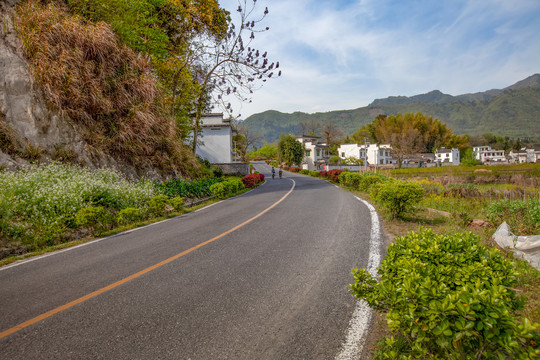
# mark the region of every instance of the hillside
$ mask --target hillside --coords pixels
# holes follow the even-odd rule
[[[425,113],[438,119],[449,127],[457,134],[481,134],[487,132],[503,136],[527,138],[540,136],[540,74],[536,74],[503,89],[493,89],[484,92],[454,96],[443,93],[437,90],[428,93],[410,97],[400,96],[393,96],[383,99],[376,99],[368,106],[352,110],[345,110],[310,114],[299,112],[288,114],[275,111],[268,111],[250,116],[243,122],[252,132],[261,134],[265,140],[271,142],[277,140],[282,132],[298,133],[302,122],[333,122],[346,134],[351,134],[374,119],[378,114],[391,114],[411,112],[418,112]]]
[[[3,24],[0,34],[0,163],[0,169],[18,169],[32,163],[46,163],[52,160],[82,165],[91,168],[112,167],[131,177],[164,178],[174,176],[193,177],[201,167],[193,154],[181,141],[179,131],[164,109],[163,96],[147,58],[125,45],[107,23],[86,21],[71,13],[67,7],[53,2],[45,4],[32,0],[15,5],[18,1],[0,2],[0,18]]]

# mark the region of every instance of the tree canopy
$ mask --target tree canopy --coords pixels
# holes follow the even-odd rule
[[[292,135],[288,134],[282,134],[278,143],[278,154],[279,160],[287,166],[291,166],[295,164],[301,165],[304,155],[305,150],[303,144],[295,139]]]

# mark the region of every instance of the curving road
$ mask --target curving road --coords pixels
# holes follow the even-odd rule
[[[367,267],[371,252],[371,267],[380,252],[377,242],[369,241],[380,231],[367,206],[349,193],[323,180],[285,172],[285,178],[271,180],[268,165],[256,164],[256,168],[267,175],[267,182],[248,193],[170,220],[0,269],[0,359],[328,359],[361,357],[362,342],[350,334],[358,334],[358,326],[365,327],[369,319],[348,291],[352,267]]]

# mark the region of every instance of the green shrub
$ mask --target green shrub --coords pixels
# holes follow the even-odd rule
[[[313,177],[317,177],[319,176],[319,172],[314,170],[313,171],[309,171],[308,175],[312,176]]]
[[[149,200],[148,206],[148,210],[152,215],[159,216],[163,214],[168,203],[168,197],[165,195],[157,195],[153,197]]]
[[[374,200],[378,203],[387,211],[391,218],[399,218],[409,212],[423,199],[424,189],[419,185],[415,183],[409,183],[401,181],[390,181],[382,183],[381,187],[371,185],[377,193]]]
[[[518,324],[515,313],[523,306],[512,287],[517,282],[513,264],[495,248],[489,249],[480,244],[478,237],[471,233],[456,233],[448,235],[436,235],[431,229],[420,229],[396,240],[388,249],[387,253],[378,270],[378,279],[363,269],[353,269],[355,283],[350,285],[353,295],[364,300],[373,308],[387,313],[387,322],[394,335],[380,343],[380,349],[374,356],[379,359],[535,359],[540,353],[535,344],[538,340],[537,324],[531,324],[526,318]]]
[[[310,171],[306,169],[301,169],[300,172],[300,174],[307,175],[311,174],[310,173]]]
[[[215,178],[202,179],[202,180],[187,182],[182,179],[175,179],[162,183],[155,182],[154,184],[160,193],[166,195],[170,198],[177,196],[192,198],[201,198],[213,195],[209,187],[215,183],[224,181],[224,178]]]
[[[130,207],[128,208],[122,209],[119,213],[117,217],[117,222],[120,224],[129,224],[141,219],[142,216],[141,211],[137,208]]]
[[[177,196],[170,199],[169,200],[170,205],[177,211],[179,211],[183,209],[184,205],[184,198],[180,196]]]
[[[359,183],[363,176],[362,174],[350,172],[342,172],[339,176],[339,182],[345,186],[350,187],[356,189],[358,188]]]
[[[381,177],[374,175],[365,175],[360,179],[358,187],[358,190],[361,191],[367,192],[372,185],[374,184],[383,182],[383,180]]]
[[[491,223],[497,226],[501,224],[504,220],[507,222],[515,234],[524,235],[532,235],[540,233],[540,198],[532,198],[527,200],[514,200],[508,201],[504,200],[491,203],[487,209],[488,219]]]
[[[226,185],[224,181],[220,183],[216,183],[210,186],[210,190],[213,196],[218,197],[216,198],[222,199],[226,197],[228,193],[228,190]]]
[[[78,226],[87,227],[94,227],[97,225],[103,226],[106,219],[106,212],[103,206],[91,206],[80,209],[75,216],[75,221]]]
[[[239,179],[231,179],[227,181],[231,184],[231,187],[232,193],[236,193],[245,188],[243,181]]]

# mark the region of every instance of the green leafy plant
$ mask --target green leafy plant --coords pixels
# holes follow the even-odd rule
[[[156,216],[159,216],[163,214],[168,203],[168,197],[164,195],[157,195],[153,197],[149,200],[148,207],[148,211],[152,214]]]
[[[522,303],[512,288],[516,280],[516,274],[512,264],[495,248],[489,249],[481,245],[477,236],[471,233],[455,233],[447,235],[437,235],[432,230],[421,228],[417,231],[396,239],[395,243],[390,245],[386,256],[378,270],[378,279],[364,269],[353,269],[355,283],[350,285],[352,294],[358,298],[364,300],[373,308],[387,313],[387,322],[394,335],[380,343],[381,349],[374,357],[382,359],[531,359],[540,355],[540,351],[535,346],[539,339],[538,324],[532,324],[525,318],[520,324],[516,318],[516,311],[522,307]]]
[[[91,206],[80,209],[75,216],[75,221],[78,226],[89,227],[94,227],[104,223],[106,218],[106,212],[104,207],[100,206]]]
[[[228,191],[226,186],[227,185],[222,182],[221,183],[217,183],[210,186],[210,189],[212,193],[212,195],[218,198],[222,199],[226,197],[228,193]]]
[[[372,186],[377,192],[375,199],[388,213],[391,218],[400,218],[404,215],[409,212],[423,199],[424,189],[419,185],[415,183],[411,183],[400,181],[388,181],[379,186]]]
[[[177,211],[179,211],[183,209],[184,205],[184,198],[179,196],[177,196],[170,199],[169,200],[170,205]]]
[[[380,176],[372,175],[364,175],[360,180],[358,186],[358,190],[361,191],[367,192],[373,184],[379,183],[383,182],[383,180]]]
[[[142,215],[141,210],[136,208],[130,207],[123,209],[118,213],[117,220],[117,222],[121,224],[129,224],[141,219]]]

